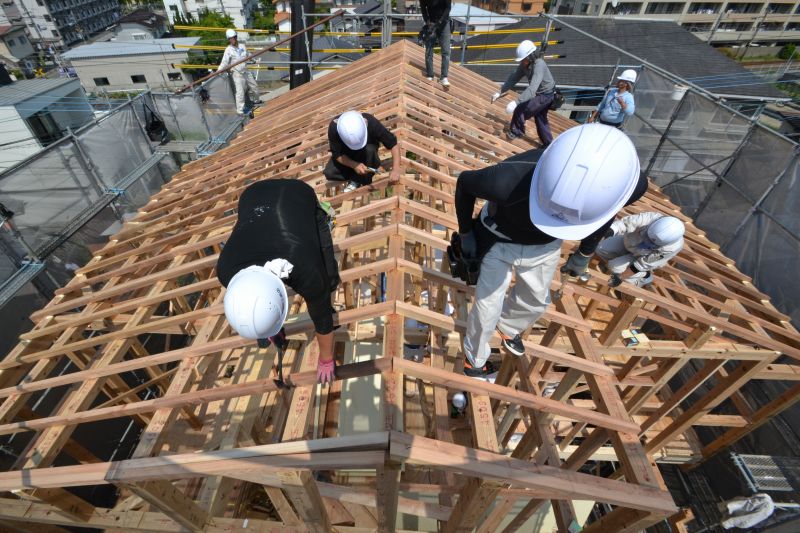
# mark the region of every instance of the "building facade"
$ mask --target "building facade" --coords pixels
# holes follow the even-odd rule
[[[234,24],[237,28],[248,28],[252,23],[254,12],[259,8],[259,0],[162,0],[165,10],[170,21],[170,23],[174,23],[175,15],[180,15],[184,17],[188,15],[192,16],[196,21],[199,17],[200,13],[207,10],[221,13],[232,17]]]
[[[27,37],[24,25],[0,25],[0,63],[4,64],[11,70],[19,68],[29,70],[29,66],[24,63],[26,59],[34,54],[34,49],[30,41]]]
[[[191,81],[183,71],[172,65],[186,63],[189,48],[174,48],[173,46],[191,46],[199,41],[200,37],[185,37],[183,38],[157,39],[149,41],[114,41],[93,43],[79,46],[63,54],[62,59],[71,64],[77,74],[81,84],[87,92],[105,91],[110,92],[136,89],[159,88],[179,89]]]
[[[795,0],[739,1],[677,1],[667,2],[620,0],[615,8],[610,0],[554,0],[550,13],[565,15],[606,15],[627,18],[639,18],[672,20],[696,34],[701,40],[720,45],[739,44],[751,41],[762,44],[780,44],[800,41],[800,2]]]
[[[3,17],[13,24],[24,24],[27,28],[29,39],[36,45],[41,44],[44,51],[52,47],[62,49],[88,38],[112,25],[120,16],[120,8],[118,0],[2,0]]]
[[[75,130],[93,119],[93,111],[78,80],[66,78],[67,79],[46,79],[24,80],[0,87],[0,122],[4,123],[0,131],[0,143],[3,147],[3,156],[0,160],[0,171],[13,165],[68,134],[69,129]]]

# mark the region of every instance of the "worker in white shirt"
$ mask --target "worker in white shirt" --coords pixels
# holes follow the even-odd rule
[[[680,219],[655,212],[643,212],[616,220],[607,232],[607,238],[602,241],[597,249],[597,254],[606,264],[612,275],[609,285],[615,287],[624,281],[641,287],[654,281],[652,271],[667,264],[669,260],[679,253],[683,248],[685,227]]]
[[[243,62],[230,70],[235,86],[235,97],[237,113],[241,115],[244,114],[245,106],[245,93],[246,91],[253,105],[260,103],[258,87],[252,74],[248,72],[246,63]],[[234,29],[227,29],[226,34],[229,44],[226,48],[221,62],[218,68],[218,71],[227,67],[246,58],[248,54],[244,45],[239,43],[237,33]]]
[[[617,85],[607,91],[603,99],[589,118],[588,122],[597,122],[614,127],[621,128],[625,118],[633,115],[635,110],[635,105],[632,90],[637,78],[636,71],[629,69],[624,71],[617,78]]]

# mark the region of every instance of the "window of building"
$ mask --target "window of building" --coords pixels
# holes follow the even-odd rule
[[[618,4],[616,10],[610,3],[606,5],[604,14],[608,14],[627,15],[639,14],[642,4],[634,2],[622,2]]]
[[[669,2],[665,3],[651,3],[647,4],[646,14],[678,14],[682,13],[685,4],[676,2]]]
[[[52,17],[50,15],[44,14],[46,15],[43,15],[44,20],[48,22],[52,22]]]
[[[179,72],[169,72],[167,75],[169,80],[172,81],[182,81],[183,79],[183,75]]]
[[[6,40],[6,43],[9,47],[14,46],[15,46],[16,42],[14,38],[10,38]]]
[[[728,3],[727,8],[728,13],[737,14],[750,13],[755,14],[760,12],[762,8],[763,4],[759,3]]]
[[[37,5],[40,6],[44,6],[44,4],[42,0],[36,0]]]
[[[53,29],[52,34],[55,37],[59,37],[60,35],[58,31],[54,30]]]
[[[139,33],[134,33],[132,34],[133,40],[139,40],[141,41],[148,40],[152,37],[147,33],[143,32],[137,32]]]
[[[707,3],[692,3],[689,7],[688,14],[699,15],[707,15],[718,14],[720,8],[722,4],[718,3]]]
[[[31,130],[44,147],[51,144],[62,137],[64,133],[53,118],[49,111],[40,111],[25,119]]]
[[[770,3],[767,8],[767,14],[789,14],[793,8],[792,4],[788,4]]]
[[[584,3],[584,4],[581,5],[581,14],[585,14],[588,12],[589,4]]]
[[[20,36],[19,39],[20,44],[24,45],[25,44],[27,43],[27,40],[25,36]]]
[[[93,78],[93,81],[96,86],[106,86],[110,85],[108,78],[104,77],[100,77],[102,78]]]
[[[146,83],[146,80],[144,75],[131,75],[131,79],[133,83]]]

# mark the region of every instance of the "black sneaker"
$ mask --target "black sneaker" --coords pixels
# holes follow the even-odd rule
[[[465,376],[480,379],[487,380],[492,374],[497,373],[492,363],[488,361],[485,364],[482,368],[476,368],[471,365],[468,359],[465,359],[464,365],[463,372]]]
[[[516,356],[521,356],[525,354],[525,347],[521,339],[519,333],[513,337],[508,337],[498,330],[500,334],[502,340],[502,344],[505,349],[511,353]]]
[[[511,131],[507,131],[506,134],[507,139],[512,141],[520,137],[521,136]]]

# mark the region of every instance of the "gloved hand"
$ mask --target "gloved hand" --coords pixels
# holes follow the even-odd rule
[[[470,231],[470,232],[460,235],[461,241],[461,245],[462,253],[465,258],[473,258],[477,257],[477,241],[475,237],[474,232]]]
[[[566,263],[561,269],[561,273],[566,273],[574,277],[578,277],[587,271],[591,256],[585,256],[579,252],[574,252],[569,257]]]
[[[318,362],[317,375],[317,382],[321,384],[328,384],[333,383],[335,374],[335,363],[333,359],[324,362],[321,358]]]
[[[493,103],[501,97],[501,93],[497,92],[491,97],[491,103]]]

